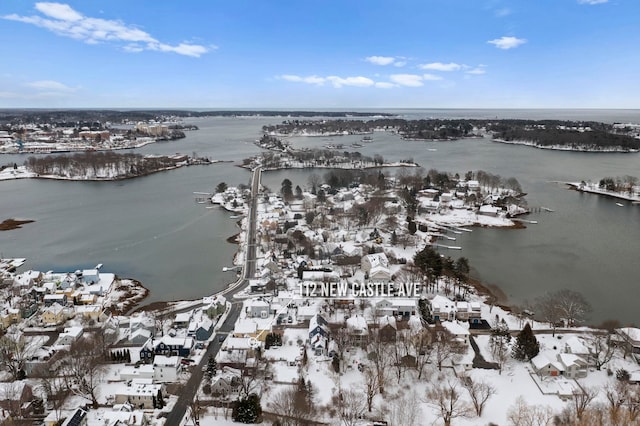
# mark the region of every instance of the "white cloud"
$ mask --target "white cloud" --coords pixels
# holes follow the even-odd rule
[[[76,11],[68,5],[60,3],[39,2],[34,7],[43,15],[22,16],[15,14],[2,16],[3,19],[26,23],[51,31],[59,35],[83,41],[88,44],[95,44],[103,42],[121,43],[125,42],[123,49],[130,52],[138,52],[144,50],[148,50],[164,52],[171,52],[182,55],[194,57],[198,57],[216,47],[214,46],[207,47],[200,45],[183,42],[176,45],[167,44],[159,41],[146,32],[135,27],[124,23],[118,20],[110,20],[87,17]]]
[[[365,58],[366,61],[377,65],[383,65],[381,66],[393,64],[395,61],[395,57],[379,56],[370,56]]]
[[[329,76],[325,79],[330,82],[334,87],[339,88],[343,86],[367,87],[372,86],[376,83],[369,78],[360,76],[343,78],[335,76]]]
[[[422,75],[423,80],[428,81],[433,81],[442,80],[442,77],[437,75],[425,73],[425,74]]]
[[[488,41],[487,43],[495,45],[498,48],[505,50],[514,48],[519,46],[527,42],[527,40],[509,36],[504,36],[500,38]]]
[[[439,62],[432,62],[434,63],[423,64],[419,65],[419,68],[424,70],[447,71],[456,71],[461,69],[463,67],[459,64],[455,63],[447,63],[447,64]]]
[[[296,82],[301,82],[310,84],[314,84],[321,85],[325,83],[326,79],[322,77],[314,76],[303,77],[295,75],[281,75],[280,78],[287,81]]]
[[[56,81],[50,80],[40,80],[42,81],[37,81],[26,83],[26,86],[36,89],[40,90],[44,90],[62,92],[72,92],[76,90],[76,89],[65,85],[65,84]]]
[[[331,76],[323,77],[314,75],[305,77],[285,74],[278,77],[280,79],[292,82],[298,82],[310,84],[321,85],[329,83],[336,88],[340,88],[344,86],[363,87],[368,87],[373,86],[376,84],[373,80],[366,77],[360,76],[347,77]]]
[[[419,75],[411,74],[394,74],[389,77],[392,82],[402,86],[413,87],[418,87],[423,86],[423,76]]]
[[[396,67],[403,67],[408,63],[405,61],[397,61],[392,64]]]
[[[607,0],[578,0],[578,3],[581,4],[586,4],[591,5],[607,3],[609,1]]]
[[[508,8],[503,8],[495,10],[495,16],[498,17],[505,17],[511,14],[513,12]]]
[[[480,65],[476,67],[465,71],[466,74],[477,75],[481,75],[486,73],[486,65]]]
[[[388,89],[392,88],[397,87],[397,85],[392,83],[386,82],[376,82],[375,85],[375,87],[384,89]]]

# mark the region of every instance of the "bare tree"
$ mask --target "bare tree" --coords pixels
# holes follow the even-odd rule
[[[582,384],[578,383],[581,389],[575,389],[573,395],[573,399],[571,404],[578,420],[582,419],[585,412],[591,403],[596,397],[598,394],[598,389],[596,388],[586,386]]]
[[[401,397],[390,401],[388,407],[389,411],[386,417],[391,425],[416,426],[423,424],[424,420],[422,416],[421,402],[416,393],[410,391]]]
[[[611,334],[602,334],[598,333],[586,338],[588,345],[589,356],[597,370],[599,370],[612,359],[615,352],[615,346],[611,343]]]
[[[575,326],[575,325],[584,321],[592,309],[591,305],[589,303],[581,293],[568,289],[562,289],[553,294],[562,319],[564,319],[569,327]]]
[[[415,368],[418,374],[418,379],[421,379],[427,365],[431,363],[433,351],[433,340],[435,336],[428,330],[424,329],[410,337],[410,347],[415,357],[416,357]]]
[[[367,408],[367,405],[363,394],[357,390],[351,389],[346,390],[342,390],[337,397],[336,405],[339,410],[339,416],[345,426],[354,426],[364,414]]]
[[[377,374],[375,369],[370,366],[365,366],[363,371],[364,381],[364,385],[363,387],[365,392],[367,408],[370,413],[372,410],[372,406],[373,400],[379,389],[378,382]]]
[[[467,378],[463,383],[468,392],[473,404],[473,406],[478,417],[480,417],[487,402],[491,396],[496,394],[496,388],[489,384],[483,381],[474,381],[470,378]]]
[[[445,426],[450,426],[453,419],[460,417],[468,417],[472,412],[470,405],[464,400],[456,382],[451,380],[445,383],[435,387],[427,394],[427,403],[437,409],[443,421]]]
[[[508,409],[507,418],[510,426],[549,426],[553,424],[553,419],[554,415],[553,411],[549,406],[537,405],[528,405],[523,397],[521,396],[517,398],[517,399],[515,404]]]
[[[24,336],[12,333],[0,337],[0,367],[9,372],[15,381],[23,379],[26,375],[24,370],[26,362],[35,352],[38,348],[31,342],[26,340]]]
[[[434,331],[435,334],[433,340],[433,352],[439,371],[442,371],[442,366],[445,361],[453,359],[464,351],[463,347],[448,330],[443,328]]]
[[[501,321],[496,321],[492,329],[490,340],[490,347],[492,356],[495,362],[497,362],[499,367],[499,374],[501,374],[505,363],[506,363],[510,356],[510,348],[509,344],[511,340],[509,329],[507,323],[503,320]]]
[[[66,379],[68,388],[73,392],[90,399],[94,408],[98,407],[97,395],[103,378],[106,371],[106,367],[104,363],[103,348],[99,347],[93,337],[83,337],[72,344],[67,354],[61,360],[61,372]]]
[[[378,392],[383,393],[387,378],[387,373],[386,369],[389,365],[390,361],[386,342],[382,342],[380,338],[374,334],[372,341],[368,347],[369,349],[368,358],[374,367],[378,384]]]
[[[287,426],[302,426],[308,424],[316,415],[313,402],[310,404],[306,396],[296,389],[288,388],[290,389],[284,389],[277,393],[269,403],[269,407],[273,413],[279,416],[278,420],[280,425]]]
[[[23,388],[27,383],[20,381],[14,381],[10,382],[3,383],[1,387],[2,391],[0,393],[0,400],[7,401],[7,409],[11,417],[16,418],[21,417],[21,395]]]
[[[617,424],[620,420],[622,408],[627,400],[630,392],[628,381],[623,381],[617,380],[614,385],[610,383],[605,386],[605,394],[608,404],[609,418],[610,416],[611,421]]]
[[[199,399],[197,397],[188,404],[188,417],[193,423],[195,425],[199,424],[200,416],[203,412],[203,408],[200,403]]]
[[[554,294],[550,293],[545,294],[536,300],[536,310],[544,321],[548,322],[552,329],[552,336],[555,336],[556,327],[562,318],[562,314],[555,298]]]

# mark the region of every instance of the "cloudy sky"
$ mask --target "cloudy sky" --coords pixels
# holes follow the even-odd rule
[[[356,0],[295,1],[239,0],[216,1],[103,0],[56,2],[0,1],[0,108],[24,107],[345,108],[640,108],[640,1],[634,0]]]

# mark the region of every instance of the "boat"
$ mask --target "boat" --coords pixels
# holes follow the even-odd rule
[[[617,202],[615,204],[620,207],[623,207],[624,205],[624,204]]]
[[[365,143],[369,143],[373,142],[373,138],[370,136],[364,136],[361,141]]]
[[[351,145],[351,146],[357,148],[365,146],[361,143],[356,142],[352,144]]]

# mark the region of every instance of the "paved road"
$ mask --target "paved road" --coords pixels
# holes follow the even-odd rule
[[[180,425],[187,411],[189,404],[193,401],[198,390],[203,376],[203,368],[207,363],[210,356],[215,357],[221,347],[219,336],[226,336],[233,330],[240,313],[242,302],[233,302],[233,295],[248,285],[249,279],[255,275],[256,243],[256,213],[261,177],[261,168],[259,167],[253,170],[251,186],[251,197],[249,205],[248,233],[246,243],[246,252],[245,263],[242,276],[230,286],[219,293],[225,295],[232,303],[231,307],[225,320],[216,333],[216,337],[209,345],[199,364],[195,366],[190,377],[179,396],[178,400],[167,417],[166,426]]]

